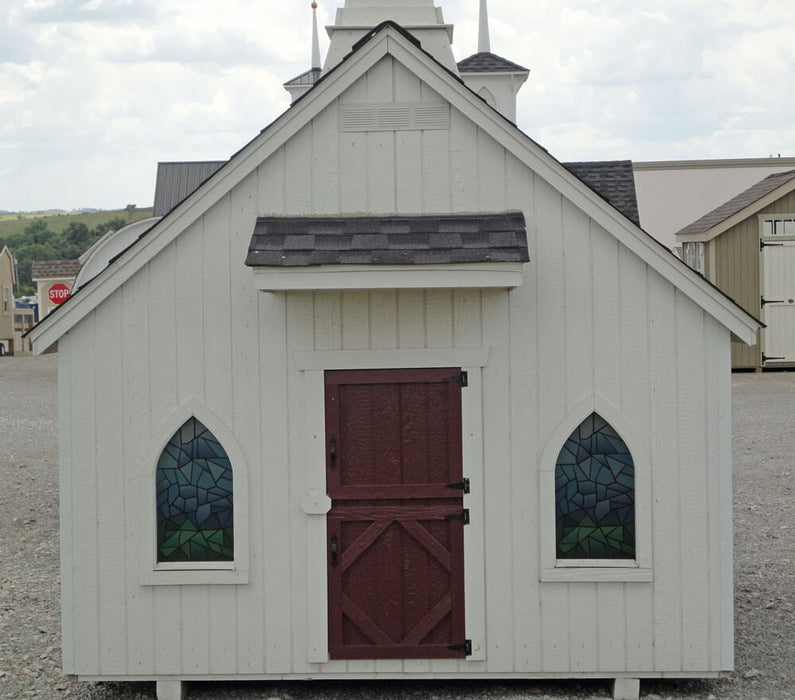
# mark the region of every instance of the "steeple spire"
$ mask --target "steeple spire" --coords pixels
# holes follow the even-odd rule
[[[311,66],[312,69],[321,69],[321,65],[317,19],[316,11],[317,7],[317,2],[313,1],[311,4],[313,15],[312,53]]]
[[[480,0],[479,17],[478,51],[478,53],[491,53],[488,18],[487,0]]]
[[[313,85],[320,77],[322,70],[322,65],[320,55],[319,41],[316,10],[318,5],[316,1],[312,0],[311,4],[312,12],[312,36],[311,65],[310,69],[283,84],[285,88],[290,94],[293,102],[310,90]]]

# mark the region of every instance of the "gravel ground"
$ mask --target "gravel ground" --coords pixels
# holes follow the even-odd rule
[[[155,697],[154,683],[86,683],[63,677],[60,672],[60,637],[58,581],[56,356],[0,358],[0,698],[78,698],[86,700],[148,700]],[[795,614],[794,610],[795,510],[792,481],[795,449],[795,372],[733,375],[734,431],[734,476],[736,631],[736,672],[728,679],[705,681],[642,681],[641,696],[650,700],[777,700],[795,698]],[[610,681],[510,682],[384,682],[202,683],[191,686],[190,697],[207,699],[280,700],[402,699],[406,700],[493,699],[559,699],[604,700],[611,695]]]

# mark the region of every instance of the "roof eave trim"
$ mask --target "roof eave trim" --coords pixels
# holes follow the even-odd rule
[[[256,289],[268,291],[367,289],[501,288],[514,288],[522,285],[524,277],[524,262],[506,263],[477,263],[421,265],[325,265],[287,268],[265,267],[253,268]]]
[[[525,80],[529,77],[530,71],[528,70],[509,70],[501,69],[497,70],[459,70],[462,80],[469,76],[480,77],[490,76],[495,77],[508,75],[521,77]]]
[[[633,167],[637,170],[671,170],[741,168],[749,167],[758,168],[795,166],[795,157],[781,157],[777,158],[765,157],[763,158],[724,159],[678,160],[654,161],[633,161]]]

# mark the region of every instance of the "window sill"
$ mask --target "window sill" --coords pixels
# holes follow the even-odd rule
[[[571,566],[565,567],[561,566],[549,569],[542,569],[540,580],[544,582],[651,582],[653,578],[653,572],[651,568],[641,568],[633,565],[631,566]]]
[[[233,564],[222,568],[217,566],[208,566],[200,569],[196,565],[184,568],[173,568],[173,564],[167,568],[157,568],[151,571],[142,572],[139,577],[139,584],[145,586],[176,585],[244,585],[249,583],[249,573],[247,569],[236,569]]]

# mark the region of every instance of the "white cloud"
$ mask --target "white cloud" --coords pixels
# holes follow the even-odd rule
[[[0,208],[19,209],[92,205],[107,207],[151,203],[157,160],[228,158],[289,105],[282,83],[309,67],[311,22],[309,1],[211,0],[5,0],[0,5],[0,108],[7,117],[0,121]],[[489,0],[492,51],[532,70],[519,99],[519,126],[560,159],[737,157],[791,154],[795,132],[786,107],[795,103],[791,33],[795,20],[795,4],[778,0],[668,0],[664,3],[640,3],[630,0]],[[437,0],[447,21],[455,24],[454,51],[459,60],[477,50],[477,2],[473,0]],[[338,3],[319,0],[322,53],[329,42],[321,26],[331,23]]]

